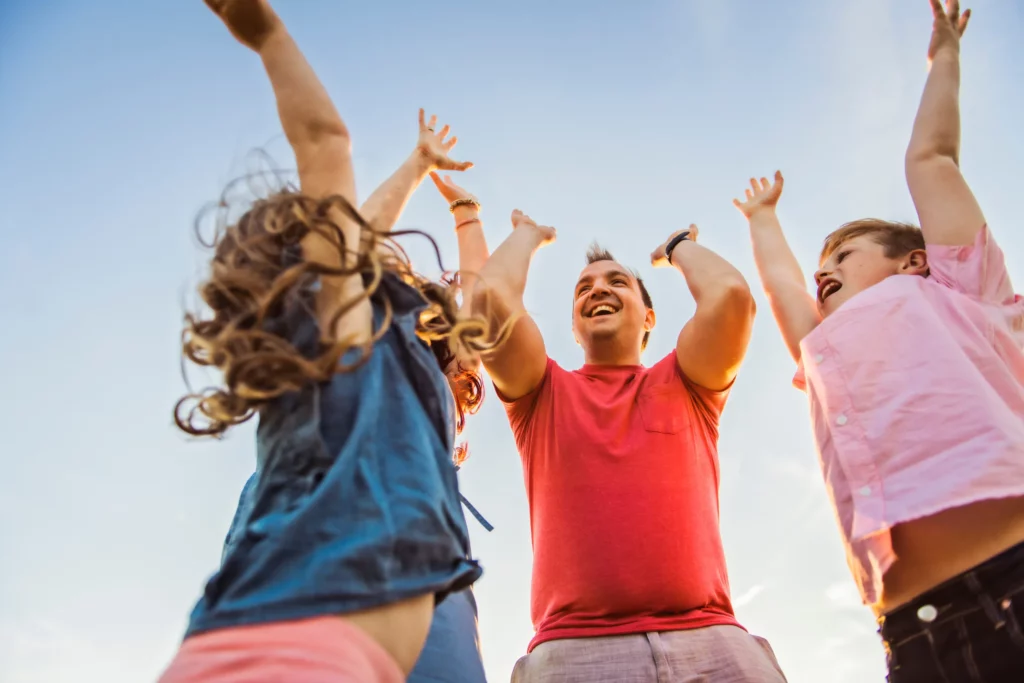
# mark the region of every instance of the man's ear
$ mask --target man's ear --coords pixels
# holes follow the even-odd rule
[[[923,249],[915,249],[905,256],[900,266],[900,270],[902,274],[927,276],[929,271],[927,259],[927,252]]]
[[[656,322],[656,315],[653,309],[646,309],[646,313],[644,325],[644,330],[648,332],[652,331],[655,326]]]

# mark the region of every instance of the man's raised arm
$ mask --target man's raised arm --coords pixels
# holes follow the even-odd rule
[[[554,228],[539,225],[517,209],[512,215],[513,231],[493,253],[481,269],[473,294],[473,313],[487,316],[496,330],[510,320],[514,321],[512,331],[506,341],[493,351],[483,355],[483,363],[496,387],[506,400],[515,400],[532,392],[542,381],[547,365],[547,356],[544,342],[538,327],[526,311],[523,299],[530,262],[538,248],[555,240]]]
[[[714,391],[723,390],[731,384],[746,353],[755,312],[755,304],[746,280],[738,270],[715,253],[696,243],[696,226],[691,226],[689,230],[677,232],[652,254],[652,264],[656,266],[672,265],[682,273],[696,302],[696,312],[678,336],[676,350],[678,363],[684,375],[696,384]],[[675,240],[686,232],[686,238]]]

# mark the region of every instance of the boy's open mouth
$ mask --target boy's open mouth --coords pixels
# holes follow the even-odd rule
[[[835,280],[830,278],[825,278],[819,285],[817,295],[819,303],[822,303],[830,296],[841,289],[842,284]]]

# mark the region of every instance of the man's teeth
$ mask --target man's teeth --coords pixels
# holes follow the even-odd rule
[[[590,316],[593,317],[604,312],[611,313],[615,312],[614,308],[608,305],[601,305],[592,310]]]
[[[829,282],[822,290],[822,300],[826,299],[829,296],[839,289],[840,287],[839,283],[833,282]]]

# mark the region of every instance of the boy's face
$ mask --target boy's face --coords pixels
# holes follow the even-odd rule
[[[860,235],[844,242],[831,253],[814,275],[817,288],[817,306],[822,318],[826,317],[855,295],[896,274],[926,275],[927,268],[924,250],[917,250],[900,258],[890,258],[885,255],[885,247],[874,240],[871,235]]]

